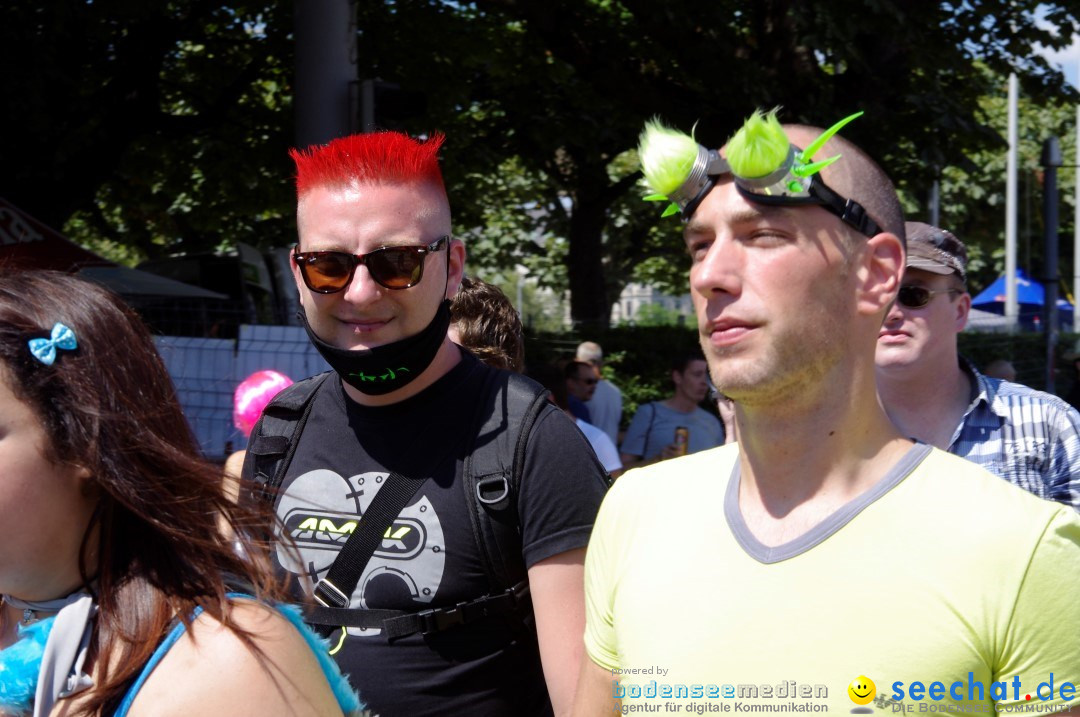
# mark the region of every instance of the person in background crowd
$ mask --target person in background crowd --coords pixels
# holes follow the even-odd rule
[[[905,434],[978,463],[995,474],[1039,496],[1080,508],[1080,413],[1058,397],[1022,385],[984,376],[958,353],[957,336],[966,324],[972,300],[966,289],[967,250],[963,243],[948,231],[919,222],[907,222],[908,248],[907,265],[896,302],[887,314],[877,342],[876,359],[878,388],[889,416]]]
[[[271,370],[261,370],[253,373],[243,380],[234,391],[233,414],[233,424],[247,439],[251,432],[266,406],[279,392],[293,383],[289,377],[279,372]],[[226,459],[224,470],[226,477],[226,490],[232,500],[236,500],[240,490],[238,482],[247,451],[241,450],[233,453]]]
[[[460,288],[451,301],[451,323],[448,333],[451,341],[470,350],[482,361],[494,367],[519,372],[524,371],[524,344],[522,324],[518,313],[502,290],[482,280],[463,277]]]
[[[270,565],[270,545],[251,538],[269,527],[269,516],[235,505],[223,492],[219,467],[202,459],[149,332],[132,310],[107,290],[67,274],[51,272],[16,273],[0,270],[0,590],[0,713],[6,715],[141,716],[213,714],[336,715],[358,711],[361,705],[316,636],[306,629],[297,610],[276,603],[284,596]],[[243,550],[237,551],[218,526],[231,525]]]
[[[516,355],[520,358],[512,364],[520,366],[524,348],[520,320],[516,311],[503,292],[496,287],[479,281],[465,278],[451,306],[454,321],[449,332],[451,340],[469,350],[486,363],[499,368],[509,368],[507,356]],[[613,442],[597,427],[575,418],[576,424],[585,436],[606,471],[613,479],[621,473],[622,466]],[[573,418],[568,409],[566,383],[553,367],[544,365],[528,375],[549,390],[549,400]],[[459,305],[465,308],[459,315],[457,309]]]
[[[730,398],[718,393],[717,400],[717,404],[718,414],[724,430],[724,443],[731,443],[737,441],[737,433],[735,417],[735,408],[734,403]]]
[[[724,427],[717,417],[702,409],[699,405],[709,393],[706,362],[699,354],[679,355],[673,364],[670,375],[674,386],[674,394],[666,399],[645,404],[639,407],[627,430],[620,448],[620,458],[627,469],[715,447],[725,442]]]
[[[622,394],[618,387],[602,376],[603,360],[603,352],[600,344],[590,341],[580,343],[576,351],[576,360],[588,363],[594,367],[598,381],[594,394],[586,403],[594,425],[604,431],[614,444],[618,444],[623,402]]]
[[[591,413],[586,404],[593,396],[600,381],[596,371],[591,364],[573,359],[564,363],[564,374],[568,396],[568,405],[572,416],[591,424]]]
[[[722,424],[724,432],[724,443],[730,443],[736,441],[735,413],[734,402],[729,398],[725,396],[717,390],[711,379],[707,377],[709,389],[708,400],[716,403],[718,416]]]
[[[519,316],[507,297],[499,288],[480,281],[466,278],[451,305],[453,320],[449,333],[451,340],[469,350],[486,363],[495,367],[516,369],[521,366],[524,347]],[[553,367],[544,365],[528,375],[549,390],[549,400],[569,415],[585,436],[606,471],[613,478],[620,474],[622,466],[613,442],[596,427],[572,416],[568,410],[566,381]],[[508,359],[513,355],[519,357],[514,362]]]
[[[1072,373],[1073,382],[1070,387],[1064,398],[1073,407],[1080,410],[1080,338],[1075,343],[1072,348],[1066,351],[1063,356],[1063,360],[1072,368],[1071,375]]]
[[[578,418],[574,418],[575,423],[589,442],[600,462],[611,478],[616,478],[623,473],[623,466],[614,442],[600,429]],[[553,366],[543,365],[530,372],[532,378],[550,391],[550,401],[573,419],[568,403],[567,382],[562,377],[563,373]]]

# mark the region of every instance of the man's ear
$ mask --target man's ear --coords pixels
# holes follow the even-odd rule
[[[289,261],[290,267],[298,293],[298,301],[303,308],[306,294],[306,286],[303,281],[299,268],[295,260],[295,256],[291,250],[289,253]]]
[[[966,291],[960,295],[956,302],[956,310],[955,323],[957,334],[966,327],[969,317],[971,307],[972,299],[971,295]]]
[[[867,240],[857,272],[858,290],[858,308],[860,312],[871,315],[884,313],[895,299],[903,275],[906,259],[906,252],[902,241],[895,235],[889,232],[882,232]]]
[[[466,251],[464,243],[459,239],[455,238],[451,238],[447,253],[448,267],[447,286],[445,298],[452,299],[456,294],[459,289],[462,280],[464,276],[464,269],[466,258]]]

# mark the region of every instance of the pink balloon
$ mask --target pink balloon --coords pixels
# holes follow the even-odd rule
[[[249,436],[264,409],[276,394],[293,383],[291,379],[283,374],[272,370],[261,370],[251,374],[238,385],[234,393],[233,421],[235,426],[242,431],[245,437]]]

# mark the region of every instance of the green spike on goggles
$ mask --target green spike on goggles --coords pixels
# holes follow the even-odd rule
[[[830,188],[817,173],[839,157],[835,157],[819,162],[809,162],[810,157],[843,125],[862,114],[861,112],[850,116],[830,127],[806,151],[791,145],[786,158],[776,170],[764,176],[751,178],[738,176],[717,150],[698,146],[698,154],[689,175],[684,183],[666,197],[674,204],[665,213],[665,217],[679,210],[684,222],[688,221],[707,194],[722,176],[732,174],[737,191],[748,201],[767,205],[790,206],[819,205],[870,238],[883,231],[859,203],[842,196]],[[655,195],[646,199],[661,198]]]
[[[717,151],[708,149],[698,143],[695,160],[686,179],[680,186],[668,195],[656,194],[645,197],[645,201],[671,201],[662,216],[666,217],[680,211],[684,222],[689,220],[695,210],[720,177],[727,174],[733,174],[729,164]]]

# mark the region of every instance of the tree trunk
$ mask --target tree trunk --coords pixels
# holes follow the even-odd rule
[[[603,255],[602,241],[607,211],[610,201],[604,195],[608,185],[606,174],[601,166],[600,172],[581,172],[569,224],[569,249],[567,260],[571,317],[574,326],[588,330],[608,328],[611,306],[606,294],[602,259]]]

